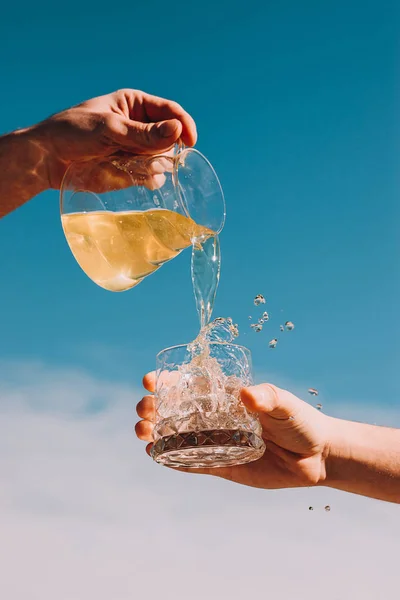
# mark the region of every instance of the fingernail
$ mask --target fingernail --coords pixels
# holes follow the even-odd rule
[[[176,136],[177,125],[177,121],[175,120],[168,120],[161,123],[157,126],[157,130],[160,137],[165,138],[169,138],[173,136]]]
[[[271,398],[274,393],[272,389],[267,385],[256,385],[241,389],[241,399],[249,408],[253,408],[255,410],[259,410],[269,405]]]

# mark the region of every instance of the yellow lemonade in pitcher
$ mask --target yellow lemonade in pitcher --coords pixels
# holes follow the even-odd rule
[[[125,211],[121,212],[101,211],[71,213],[62,215],[62,224],[67,241],[76,260],[82,269],[96,284],[110,291],[124,291],[137,285],[143,278],[156,270],[164,263],[173,258],[184,249],[192,245],[195,240],[203,241],[214,236],[214,231],[196,224],[192,219],[176,212],[163,209],[152,209],[144,211]]]

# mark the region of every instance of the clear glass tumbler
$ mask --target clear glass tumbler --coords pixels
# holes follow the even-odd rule
[[[241,464],[256,460],[262,456],[265,450],[265,446],[261,433],[261,426],[257,415],[248,411],[240,400],[240,389],[252,384],[251,353],[247,348],[230,343],[210,342],[205,353],[195,356],[190,345],[181,345],[162,350],[157,357],[156,411],[152,456],[156,462],[171,466],[200,467],[217,467]]]

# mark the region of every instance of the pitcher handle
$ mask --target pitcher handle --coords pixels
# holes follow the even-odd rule
[[[175,144],[174,149],[174,156],[175,156],[182,152],[185,148],[185,146],[180,137]]]

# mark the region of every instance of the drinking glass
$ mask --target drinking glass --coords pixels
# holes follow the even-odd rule
[[[219,342],[209,342],[206,351],[202,350],[196,355],[191,345],[180,345],[163,350],[157,355],[156,410],[154,433],[154,442],[151,453],[155,461],[170,466],[199,467],[214,467],[236,465],[256,460],[262,456],[265,450],[260,423],[257,415],[248,411],[240,400],[240,389],[252,384],[251,352],[246,348],[235,344]]]
[[[223,192],[217,176],[209,161],[197,150],[178,144],[171,152],[154,156],[136,156],[121,154],[73,163],[66,171],[60,190],[61,219],[66,239],[75,258],[82,269],[96,284],[110,291],[123,291],[133,287],[196,240],[203,241],[220,232],[225,222],[225,204]]]

